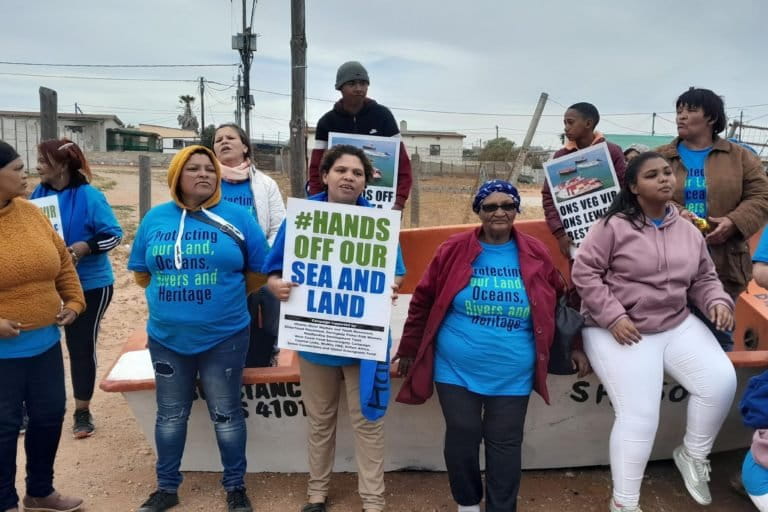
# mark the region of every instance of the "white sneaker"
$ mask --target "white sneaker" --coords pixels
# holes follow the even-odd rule
[[[478,504],[476,505],[466,506],[458,505],[458,512],[480,512],[480,505]]]
[[[698,503],[702,505],[707,505],[711,504],[712,500],[708,484],[710,479],[709,474],[711,470],[709,459],[699,460],[692,457],[684,446],[680,445],[673,452],[674,461],[677,468],[683,478],[686,488],[693,499]]]
[[[610,501],[609,512],[643,512],[639,506],[633,507],[628,507],[617,504],[612,497]]]

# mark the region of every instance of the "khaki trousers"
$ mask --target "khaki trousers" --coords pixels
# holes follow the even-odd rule
[[[359,398],[359,380],[360,368],[358,364],[339,367],[334,367],[314,364],[300,357],[301,384],[303,400],[307,410],[309,426],[308,445],[309,474],[308,491],[309,503],[324,502],[327,496],[335,457],[337,420],[340,395],[343,386],[346,392],[350,419],[355,438],[355,454],[358,471],[358,490],[364,509],[380,511],[384,509],[384,439],[383,420],[369,421],[362,415]]]

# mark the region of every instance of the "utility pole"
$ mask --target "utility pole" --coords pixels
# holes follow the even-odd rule
[[[531,143],[541,117],[549,95],[545,92],[542,92],[525,136],[523,144],[521,147],[514,164],[509,174],[508,179],[510,183],[515,184],[524,164]]]
[[[306,52],[307,44],[305,28],[305,0],[291,0],[291,65],[292,69],[291,82],[291,104],[290,139],[290,172],[291,196],[299,198],[305,197],[305,185],[307,177],[306,168],[306,123],[305,119],[306,97]]]
[[[652,126],[651,135],[654,136],[655,134],[655,126],[656,116],[657,116],[656,112],[653,112],[652,117]]]
[[[235,115],[236,123],[237,125],[241,125],[242,114],[241,107],[241,98],[240,94],[241,86],[241,76],[238,71],[237,84],[236,109]]]
[[[499,137],[499,128],[497,124],[495,127],[496,135],[496,139],[500,138]]]
[[[741,143],[743,140],[742,136],[743,118],[743,109],[740,113],[739,128],[739,134],[738,139]]]
[[[204,77],[200,77],[199,82],[200,97],[201,113],[201,117],[200,132],[201,138],[205,127],[205,117],[204,94],[204,84],[205,82]]]
[[[243,84],[242,89],[238,87],[239,104],[242,104],[244,112],[244,129],[250,140],[250,110],[253,104],[252,97],[250,93],[250,69],[254,51],[256,51],[256,44],[257,34],[252,33],[252,27],[248,26],[246,8],[247,0],[242,0],[243,32],[232,37],[232,49],[238,50],[240,54],[243,78]],[[254,9],[256,0],[254,0]]]

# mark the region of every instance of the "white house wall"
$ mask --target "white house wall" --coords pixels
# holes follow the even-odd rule
[[[36,166],[37,156],[37,145],[40,141],[40,123],[37,117],[0,115],[0,139],[14,146],[23,159],[27,169],[32,169]],[[91,151],[106,151],[106,129],[120,127],[114,120],[79,120],[59,117],[57,124],[57,138],[65,137],[76,142],[86,154]],[[82,131],[72,129],[72,127],[82,127]]]
[[[459,164],[463,163],[463,137],[442,136],[404,135],[402,138],[408,152],[409,156],[417,152],[423,161]],[[307,154],[310,154],[315,145],[315,132],[308,133],[307,144]],[[440,145],[440,155],[436,156],[430,156],[430,145]]]

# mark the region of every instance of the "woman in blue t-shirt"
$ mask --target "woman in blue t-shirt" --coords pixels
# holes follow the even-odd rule
[[[364,512],[378,512],[384,510],[384,443],[383,420],[389,397],[389,352],[385,361],[377,361],[306,352],[299,352],[302,392],[309,422],[309,468],[308,503],[302,508],[302,512],[325,512],[335,451],[335,437],[340,394],[345,392],[355,439],[355,449],[358,466],[358,486]],[[372,205],[361,195],[373,176],[373,167],[361,149],[347,145],[337,145],[326,152],[320,166],[320,174],[326,190],[308,199],[368,207]],[[282,279],[283,261],[285,246],[285,224],[284,220],[263,269],[269,275],[268,287],[279,300],[287,301],[295,284]],[[398,248],[395,272],[393,301],[405,274],[405,268]]]
[[[487,512],[515,512],[521,476],[521,448],[529,395],[534,389],[548,402],[546,383],[549,355],[555,329],[554,313],[557,297],[563,293],[563,281],[542,242],[513,228],[520,205],[520,195],[512,183],[492,179],[481,186],[471,206],[483,225],[453,236],[441,245],[414,292],[398,350],[400,375],[407,377],[396,400],[411,404],[421,404],[431,396],[434,382],[446,424],[444,453],[451,490],[459,511],[478,512],[484,494]],[[589,371],[589,365],[582,351],[573,350],[574,360],[582,377]],[[485,443],[486,476],[484,493],[479,462],[480,441]]]
[[[65,337],[69,355],[75,407],[72,431],[76,439],[88,438],[94,431],[93,418],[89,409],[94,390],[97,363],[96,348],[100,323],[112,299],[114,277],[108,253],[120,244],[122,237],[122,230],[104,194],[90,184],[92,176],[87,160],[79,146],[70,139],[47,140],[38,145],[37,171],[40,177],[40,183],[33,191],[31,199],[56,197],[59,208],[61,225],[68,250],[76,267],[85,296],[87,308],[72,324],[65,327]]]
[[[186,430],[198,374],[215,431],[224,470],[222,480],[230,511],[244,512],[252,510],[245,489],[246,455],[246,426],[240,399],[242,376],[249,339],[249,320],[245,294],[265,282],[259,273],[267,247],[266,239],[253,217],[244,209],[221,200],[220,168],[212,152],[201,146],[190,146],[177,153],[169,166],[168,183],[173,200],[154,207],[143,219],[137,231],[128,264],[138,284],[145,288],[149,314],[147,325],[148,345],[155,373],[157,406],[155,437],[158,459],[156,468],[158,487],[138,510],[142,512],[159,512],[179,504],[177,490],[183,478],[179,470],[186,439]]]

